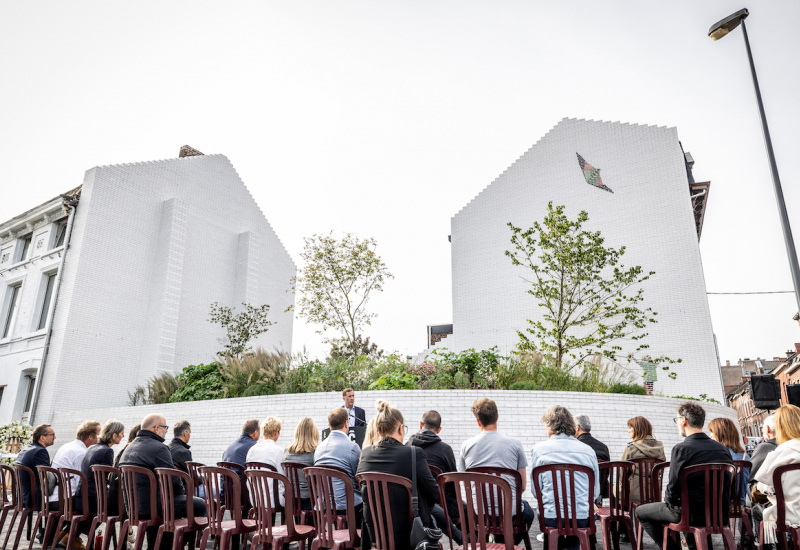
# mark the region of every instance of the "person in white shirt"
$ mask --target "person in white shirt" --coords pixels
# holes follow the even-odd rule
[[[263,439],[249,449],[246,458],[246,463],[255,462],[265,463],[274,467],[279,474],[286,475],[282,466],[284,452],[284,448],[277,445],[277,441],[280,436],[281,428],[281,421],[277,418],[271,416],[267,418],[262,426],[262,433]],[[284,506],[285,502],[284,489],[283,484],[280,484],[279,489],[280,506]],[[270,491],[272,488],[272,484],[270,479]]]

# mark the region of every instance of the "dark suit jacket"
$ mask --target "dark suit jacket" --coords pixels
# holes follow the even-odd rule
[[[223,454],[222,461],[235,463],[244,467],[246,462],[246,456],[251,447],[257,443],[253,438],[246,434],[241,434],[238,439],[227,447]]]
[[[362,422],[356,422],[356,426],[361,426],[366,427],[367,425],[365,413],[365,410],[359,407],[354,405],[353,407],[356,419]],[[342,406],[343,408],[347,408],[343,405]]]
[[[412,480],[411,459],[411,452],[416,453],[416,466],[417,490],[419,501],[420,515],[425,525],[431,525],[430,510],[438,501],[438,487],[429,469],[423,450],[418,447],[408,447],[391,438],[385,438],[375,445],[368,447],[362,451],[357,473],[377,472],[393,474]],[[389,490],[395,545],[395,550],[409,550],[412,517],[409,516],[409,502],[407,490],[396,485],[390,485]],[[361,483],[361,489],[364,505],[364,521],[367,526],[367,532],[362,532],[362,548],[369,548],[369,541],[375,540],[373,523],[368,506],[366,483]]]
[[[592,448],[596,455],[598,462],[606,461],[610,461],[610,454],[607,446],[595,438],[589,433],[583,432],[577,439]],[[608,476],[601,473],[600,485],[601,489],[601,496],[605,498],[609,497]]]
[[[50,460],[49,455],[45,447],[39,443],[33,443],[22,450],[17,457],[15,463],[25,466],[33,470],[35,476],[38,476],[36,467],[40,465],[45,466],[50,466]],[[41,498],[41,493],[38,482],[38,477],[36,479],[36,484],[35,501],[31,502],[30,494],[31,492],[29,477],[24,474],[20,476],[22,488],[23,499],[26,507],[35,507],[39,502]]]
[[[681,486],[679,480],[681,469],[691,466],[710,463],[720,463],[733,464],[730,453],[726,447],[710,438],[704,433],[698,433],[687,436],[684,441],[674,446],[670,455],[669,481],[666,488],[664,501],[669,505],[675,507],[687,504],[681,502]],[[703,474],[699,473],[690,476],[687,480],[690,511],[690,520],[693,525],[704,524],[705,487]],[[723,495],[723,501],[728,503],[730,479],[726,474],[727,481]],[[723,516],[727,522],[728,516],[728,506],[723,509]]]

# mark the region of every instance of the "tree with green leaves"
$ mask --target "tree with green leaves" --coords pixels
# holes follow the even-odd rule
[[[543,310],[542,318],[535,320],[527,319],[528,325],[524,331],[518,331],[518,351],[534,350],[552,354],[558,367],[570,369],[584,362],[588,357],[601,354],[615,363],[622,352],[621,342],[630,341],[636,345],[635,352],[648,348],[643,339],[647,336],[646,327],[656,321],[657,313],[644,306],[644,290],[641,285],[656,272],[644,272],[641,266],[626,267],[620,263],[627,248],[607,247],[601,234],[584,230],[582,225],[589,220],[587,212],[581,211],[575,221],[565,215],[565,206],[555,206],[550,202],[543,222],[535,221],[532,228],[523,229],[510,224],[512,249],[505,252],[514,266],[524,268],[532,277],[523,278],[531,285],[527,291]],[[655,361],[677,362],[662,356]]]
[[[225,349],[222,354],[236,357],[240,357],[251,350],[250,342],[259,335],[267,331],[273,323],[267,319],[270,306],[266,305],[254,306],[248,303],[241,303],[245,310],[235,313],[235,308],[221,305],[217,302],[211,304],[209,322],[221,325],[226,331],[226,339],[222,341]]]
[[[316,234],[306,239],[301,257],[305,264],[292,282],[299,295],[297,302],[298,314],[308,322],[319,324],[323,328],[317,333],[324,334],[329,330],[339,333],[339,338],[326,337],[325,342],[332,344],[337,343],[350,349],[354,357],[360,356],[362,345],[358,337],[376,315],[366,310],[372,292],[382,292],[385,281],[394,277],[376,252],[377,244],[374,238],[361,239],[349,233],[337,240],[332,232],[327,235]]]

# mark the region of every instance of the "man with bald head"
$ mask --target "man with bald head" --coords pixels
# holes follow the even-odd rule
[[[175,468],[173,460],[164,438],[168,429],[166,418],[159,414],[150,414],[141,421],[141,428],[136,437],[124,450],[120,459],[120,466],[129,465],[143,467],[155,472],[155,468]],[[207,515],[204,501],[200,498],[187,496],[183,485],[178,478],[174,477],[173,482],[175,514],[178,518],[186,517],[187,506],[192,504],[195,517],[203,517]],[[149,480],[143,476],[137,476],[137,489],[140,518],[151,518],[149,491],[158,489],[149,485]],[[153,549],[157,532],[157,527],[147,530],[148,548]],[[170,548],[172,543],[171,536],[167,538],[167,532],[162,539],[162,548]],[[158,505],[161,506],[160,499],[157,499]]]

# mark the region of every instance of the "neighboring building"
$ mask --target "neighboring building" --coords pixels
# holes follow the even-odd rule
[[[178,159],[99,167],[87,171],[82,187],[66,199],[57,198],[0,225],[0,317],[4,334],[0,342],[0,423],[23,417],[39,422],[51,421],[57,412],[70,409],[115,406],[128,402],[128,392],[160,371],[178,371],[187,365],[214,360],[225,330],[207,321],[211,302],[240,307],[242,302],[270,305],[269,319],[275,324],[253,344],[269,349],[292,349],[292,314],[285,311],[294,302],[289,283],[297,268],[226,156],[209,155],[184,147]],[[70,233],[66,225],[65,201],[75,209]]]
[[[674,381],[662,372],[654,384],[654,392],[669,395],[705,395],[723,401],[723,391],[698,242],[702,230],[710,183],[694,181],[692,174],[693,159],[682,148],[675,128],[568,119],[564,119],[454,216],[451,223],[453,315],[453,335],[441,344],[452,350],[497,348],[507,354],[518,342],[517,331],[525,330],[528,319],[542,319],[542,311],[527,291],[531,286],[523,279],[531,274],[513,265],[503,253],[510,248],[509,222],[526,228],[545,217],[548,202],[566,206],[566,214],[573,220],[581,209],[590,214],[586,229],[601,231],[608,245],[626,247],[624,266],[641,265],[644,270],[657,272],[645,285],[645,305],[658,313],[658,323],[648,326],[648,354],[683,360],[670,368],[678,375]],[[622,358],[635,349],[636,343],[623,343]]]
[[[793,351],[787,352],[787,358],[776,368],[772,372],[781,385],[782,399],[784,404],[788,403],[786,388],[787,385],[796,384],[800,384],[800,343],[795,343]]]

